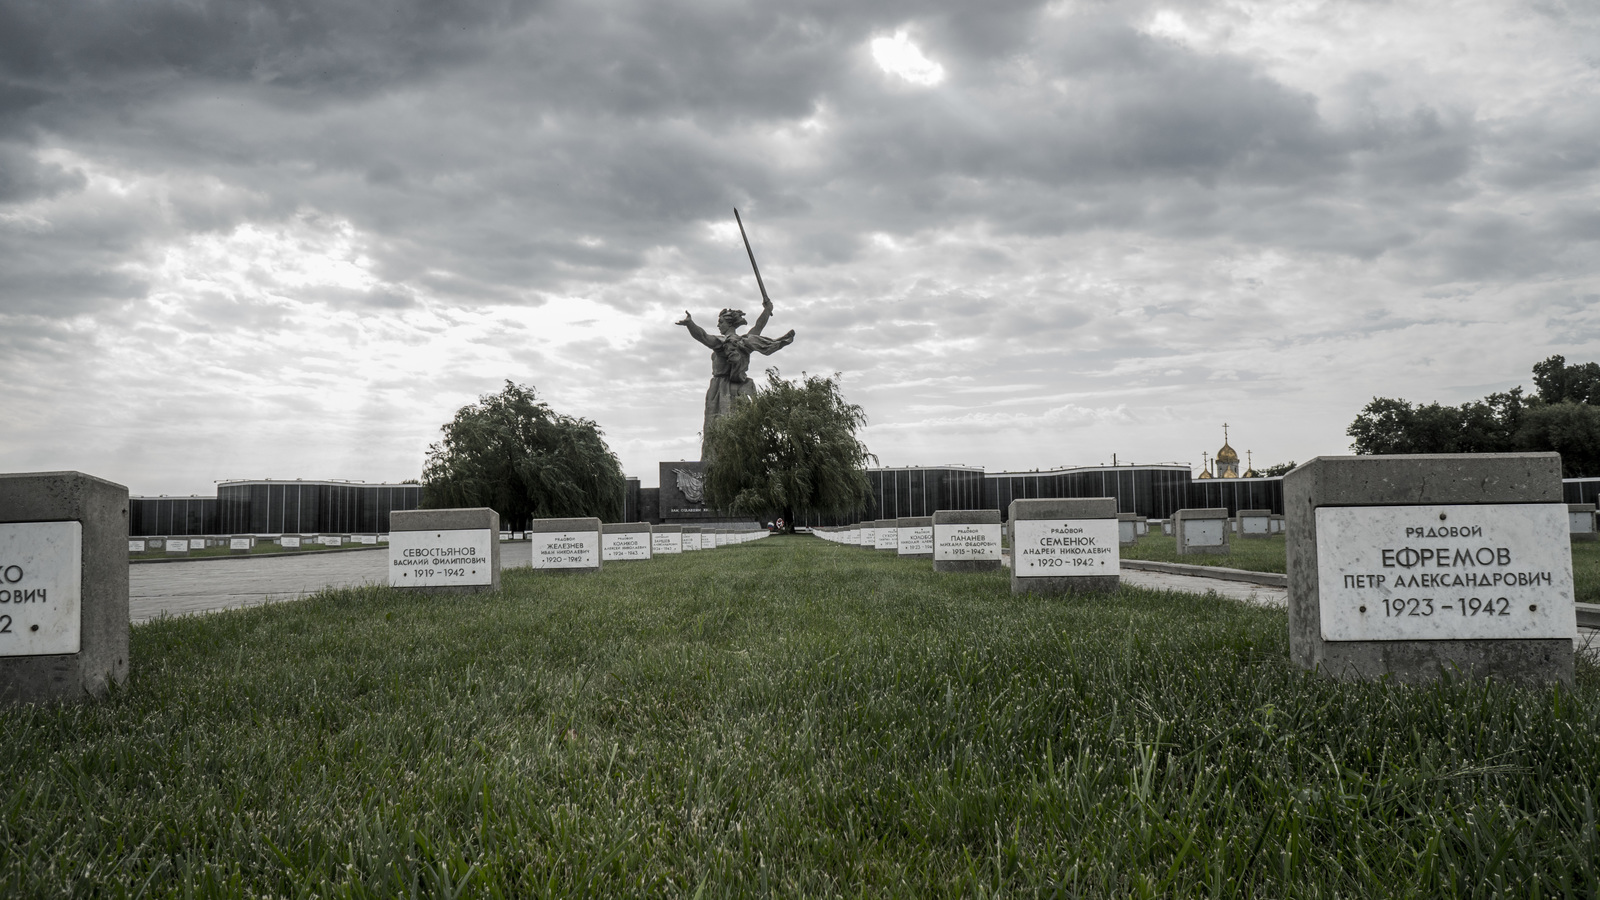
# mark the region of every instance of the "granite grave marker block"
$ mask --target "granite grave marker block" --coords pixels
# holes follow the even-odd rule
[[[1316,457],[1284,476],[1291,657],[1300,665],[1339,679],[1390,677],[1406,682],[1427,682],[1446,672],[1531,684],[1572,683],[1576,626],[1567,505],[1563,503],[1559,455],[1554,453]]]

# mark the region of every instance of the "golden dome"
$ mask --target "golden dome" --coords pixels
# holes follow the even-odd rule
[[[1213,477],[1209,470],[1203,470],[1201,474],[1196,477],[1197,480],[1201,480],[1212,479]]]
[[[1221,468],[1220,464],[1227,463],[1237,464],[1240,459],[1236,451],[1232,448],[1228,442],[1228,426],[1225,422],[1223,426],[1225,439],[1223,445],[1214,458]]]

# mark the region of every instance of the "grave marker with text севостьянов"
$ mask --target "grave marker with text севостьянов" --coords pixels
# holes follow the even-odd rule
[[[433,593],[471,593],[496,590],[500,584],[499,516],[494,510],[487,508],[392,511],[388,546],[389,586]]]

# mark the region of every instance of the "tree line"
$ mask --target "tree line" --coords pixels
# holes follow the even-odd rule
[[[534,518],[597,517],[608,523],[623,520],[626,482],[619,462],[594,421],[557,413],[532,388],[507,381],[502,392],[481,396],[442,427],[443,439],[430,446],[423,472],[423,508],[491,507],[507,528],[523,528]],[[813,513],[848,515],[866,507],[870,493],[864,467],[873,458],[855,434],[865,423],[865,412],[844,400],[837,377],[806,376],[789,381],[770,368],[766,387],[715,424],[707,438],[706,497],[714,508],[741,515],[783,518],[791,531],[798,516]]]
[[[1527,395],[1521,386],[1453,407],[1435,402],[1423,405],[1400,399],[1376,397],[1364,407],[1347,430],[1356,454],[1478,453],[1533,451],[1560,452],[1564,477],[1600,476],[1600,363],[1568,364],[1562,355],[1554,355],[1532,367],[1535,394]]]

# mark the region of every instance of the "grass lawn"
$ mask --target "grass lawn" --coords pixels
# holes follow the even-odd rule
[[[0,711],[0,896],[714,896],[1195,895],[1284,897],[1593,896],[1600,891],[1600,670],[1582,663],[1575,692],[1454,683],[1425,688],[1327,683],[1288,663],[1285,614],[1218,598],[1125,589],[1115,596],[1065,599],[1012,598],[1005,573],[935,577],[929,564],[794,536],[563,577],[511,571],[497,596],[425,599],[378,588],[328,592],[305,601],[135,626],[132,681],[105,702]]]
[[[1286,572],[1285,557],[1285,537],[1280,535],[1256,539],[1243,539],[1235,535],[1231,541],[1231,552],[1227,554],[1195,554],[1179,556],[1176,551],[1176,537],[1153,532],[1140,538],[1134,545],[1121,548],[1121,558],[1136,559],[1233,568],[1251,571],[1282,573]]]

